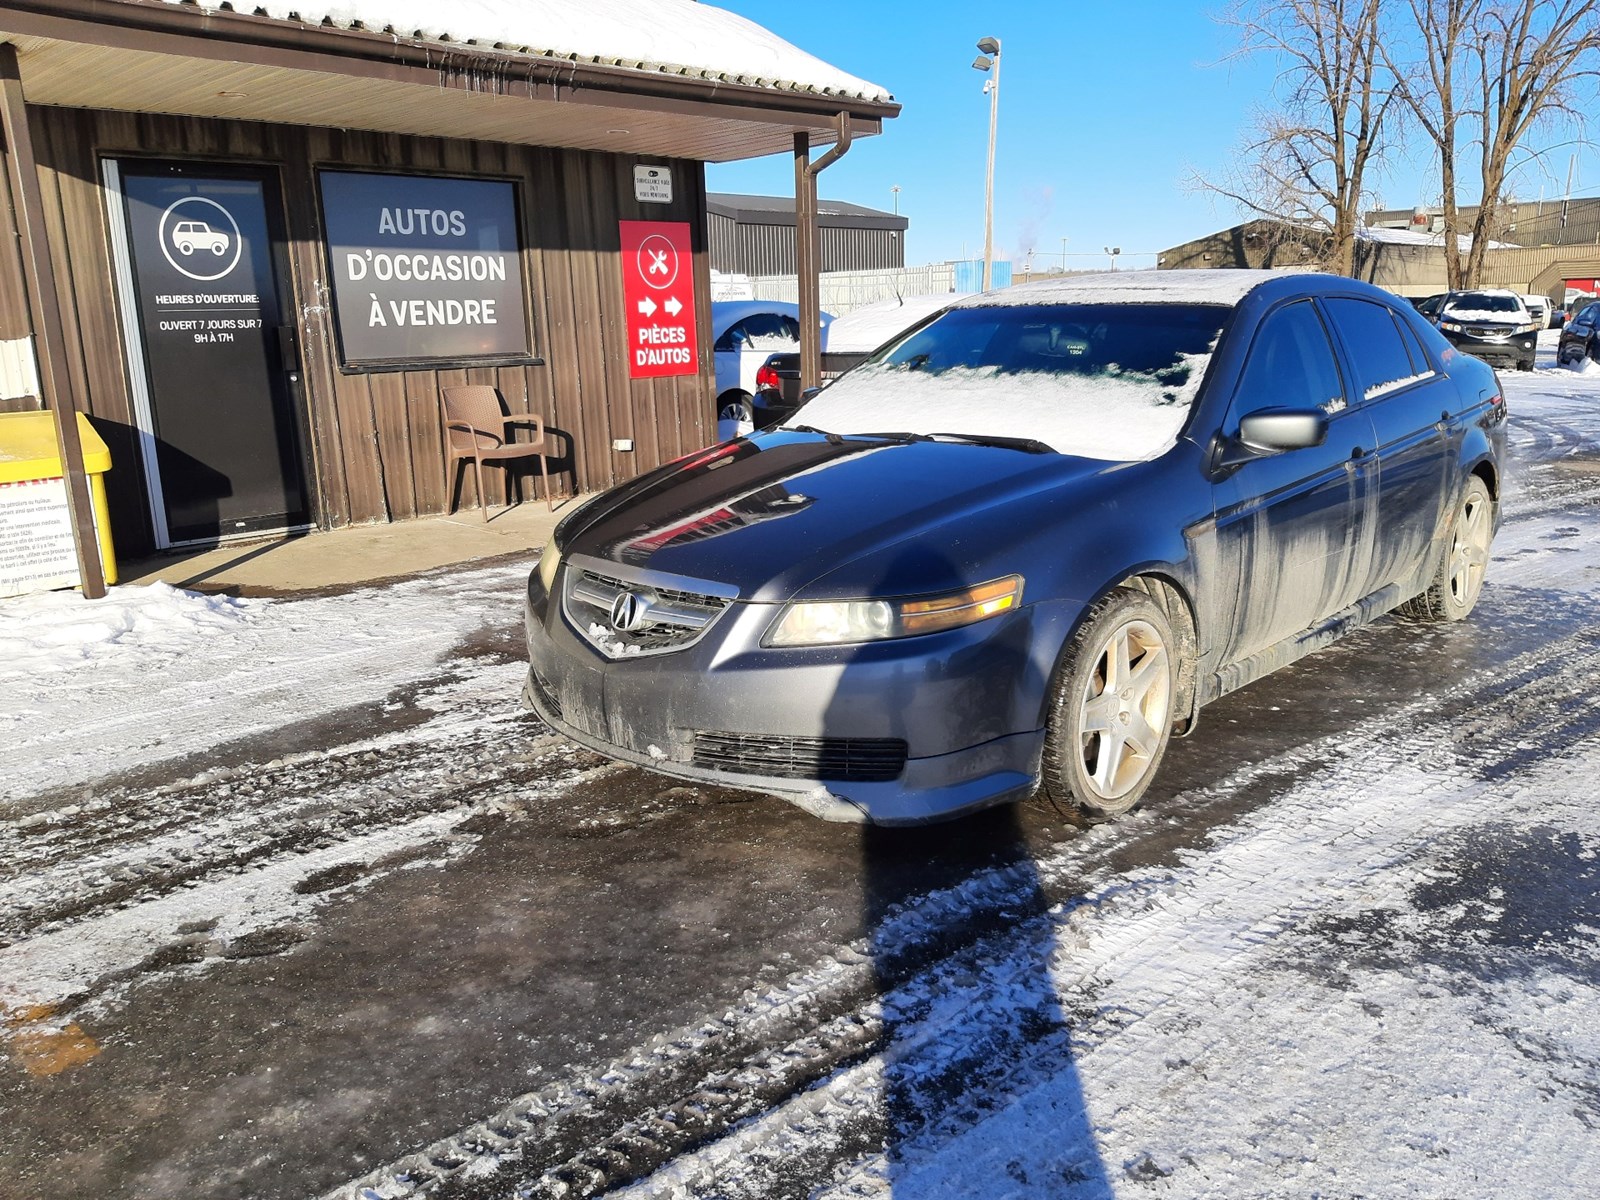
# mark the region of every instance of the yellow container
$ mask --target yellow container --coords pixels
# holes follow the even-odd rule
[[[53,414],[48,411],[0,414],[0,484],[22,484],[64,478]],[[107,585],[118,581],[103,474],[111,469],[111,459],[108,448],[83,414],[79,412],[77,419],[86,470],[89,476],[93,516],[102,564]]]

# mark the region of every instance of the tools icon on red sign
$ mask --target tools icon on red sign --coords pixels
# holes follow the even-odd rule
[[[668,289],[676,281],[679,270],[679,252],[670,239],[660,234],[652,234],[644,239],[637,251],[638,274],[648,286],[657,289]]]

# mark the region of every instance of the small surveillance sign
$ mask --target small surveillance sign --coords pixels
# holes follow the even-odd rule
[[[634,186],[636,202],[669,204],[673,201],[671,171],[670,167],[645,165],[640,164],[634,166]]]

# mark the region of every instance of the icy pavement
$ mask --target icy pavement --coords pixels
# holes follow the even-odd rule
[[[1037,805],[922,834],[824,827],[783,805],[679,785],[578,752],[516,709],[519,571],[472,572],[315,600],[231,603],[153,591],[67,621],[7,622],[5,700],[12,789],[0,814],[0,1196],[394,1197],[669,1196],[1545,1196],[1583,1194],[1600,1168],[1600,821],[1590,776],[1600,763],[1600,374],[1505,372],[1515,467],[1483,602],[1471,622],[1442,629],[1385,621],[1218,703],[1169,758],[1159,796],[1125,822],[1082,830]]]

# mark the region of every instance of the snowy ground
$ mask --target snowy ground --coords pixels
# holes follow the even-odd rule
[[[1084,831],[1031,806],[960,834],[907,835],[822,827],[778,805],[745,804],[604,763],[551,736],[515,707],[518,570],[448,573],[332,599],[235,602],[129,588],[99,607],[60,597],[0,604],[0,779],[0,1156],[0,1196],[120,1195],[398,1197],[635,1196],[1544,1196],[1582,1194],[1600,1173],[1600,817],[1592,798],[1600,741],[1600,373],[1505,373],[1516,465],[1484,600],[1466,626],[1424,630],[1387,621],[1217,705],[1169,762],[1171,789],[1129,820]],[[470,967],[410,973],[391,958],[372,984],[358,949],[387,923],[401,925],[392,953],[422,963],[476,940]],[[345,1055],[331,1072],[296,1060],[297,1043],[313,1058]],[[533,908],[534,941],[503,933]]]

